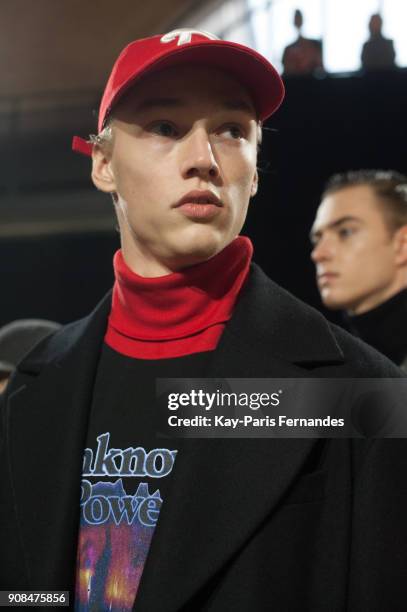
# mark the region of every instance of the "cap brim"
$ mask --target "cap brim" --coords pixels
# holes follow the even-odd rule
[[[273,114],[281,104],[284,98],[285,89],[281,77],[273,66],[261,55],[248,47],[239,44],[221,40],[217,41],[208,40],[192,45],[186,45],[171,49],[165,54],[161,53],[158,57],[152,58],[143,66],[139,68],[133,79],[129,79],[118,90],[112,98],[109,108],[106,113],[103,123],[105,123],[109,113],[126,91],[140,79],[156,70],[188,63],[209,66],[226,72],[234,76],[251,94],[259,119],[263,121]],[[99,131],[104,127],[99,124]]]

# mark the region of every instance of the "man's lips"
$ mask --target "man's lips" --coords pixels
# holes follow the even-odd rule
[[[222,207],[223,205],[221,201],[214,193],[209,190],[194,190],[189,192],[180,199],[175,206],[176,207],[182,206],[186,204],[207,205],[213,205],[218,207]]]
[[[317,274],[317,280],[319,285],[322,285],[327,284],[332,280],[338,277],[339,275],[338,273],[334,272],[322,272]]]
[[[175,207],[179,209],[185,216],[191,219],[210,219],[218,215],[223,205],[221,201],[214,193],[209,190],[202,191],[200,190],[195,190],[188,193],[179,200]]]

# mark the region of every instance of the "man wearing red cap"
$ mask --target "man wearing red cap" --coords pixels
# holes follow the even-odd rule
[[[390,362],[326,322],[321,315],[278,288],[252,261],[251,241],[239,235],[258,182],[256,165],[261,123],[277,109],[283,98],[282,81],[267,60],[251,49],[193,30],[180,30],[131,43],[117,59],[104,92],[99,114],[98,133],[89,143],[75,138],[74,148],[92,156],[92,179],[97,188],[112,195],[121,233],[121,250],[114,256],[115,286],[90,316],[61,330],[23,361],[8,390],[3,422],[1,588],[69,590],[74,609],[148,612],[282,610],[391,610],[400,584],[386,562],[393,551],[382,517],[404,526],[393,509],[394,487],[387,490],[386,466],[399,459],[395,446],[381,459],[382,448],[361,441],[300,439],[275,440],[182,440],[157,438],[152,410],[156,378],[399,377],[399,372]],[[404,546],[396,569],[403,566]],[[363,508],[373,508],[371,518]]]

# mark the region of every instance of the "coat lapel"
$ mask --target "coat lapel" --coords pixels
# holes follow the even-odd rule
[[[249,540],[261,524],[272,512],[298,473],[315,444],[314,440],[237,440],[187,440],[181,445],[175,466],[173,483],[167,494],[160,516],[136,601],[135,610],[142,612],[157,610],[164,612],[175,612],[191,601]]]
[[[273,511],[302,468],[315,444],[314,439],[230,440],[187,439],[180,441],[172,482],[162,509],[134,608],[138,612],[162,611],[175,612],[191,601],[245,544],[259,526]],[[274,285],[255,265],[248,283],[231,320],[225,330],[207,373],[207,377],[298,377],[310,375],[305,365],[331,362],[342,363],[343,357],[329,328],[323,317]]]
[[[109,295],[92,316],[72,326],[68,341],[61,356],[61,339],[56,334],[47,347],[47,358],[50,363],[44,365],[40,348],[35,353],[35,357],[28,358],[21,363],[14,390],[8,401],[8,429],[10,466],[11,477],[14,487],[15,500],[31,587],[40,589],[43,584],[56,589],[67,589],[72,587],[75,566],[76,538],[79,516],[79,501],[82,460],[85,443],[88,413],[91,402],[94,378],[110,300]],[[54,360],[52,354],[54,345],[58,345],[58,361]]]

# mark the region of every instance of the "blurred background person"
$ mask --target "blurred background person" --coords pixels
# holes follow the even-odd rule
[[[302,75],[312,75],[315,71],[319,71],[323,70],[322,50],[322,44],[320,40],[309,39],[302,36],[303,16],[301,11],[297,9],[294,14],[294,25],[298,32],[298,37],[295,42],[287,46],[284,51],[282,59],[283,71],[283,76]]]
[[[326,186],[311,232],[313,249],[311,257],[315,264],[318,287],[324,305],[330,309],[343,309],[351,331],[407,370],[407,177],[394,171],[361,170],[333,176]]]
[[[396,67],[395,58],[395,53],[393,40],[385,38],[382,33],[383,20],[380,14],[373,14],[370,19],[369,24],[370,37],[364,44],[362,49],[361,58],[362,68],[367,71],[372,70],[376,70],[391,69]]]
[[[17,365],[25,355],[29,351],[44,338],[59,329],[61,325],[55,322],[41,319],[20,319],[7,324],[0,328],[0,394],[4,392],[9,379]]]

